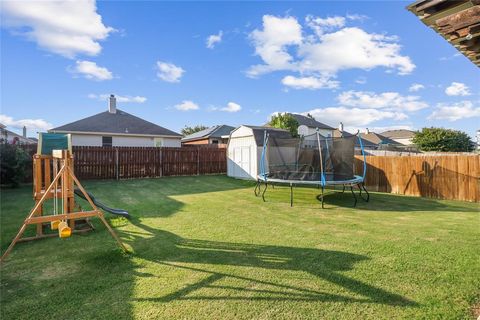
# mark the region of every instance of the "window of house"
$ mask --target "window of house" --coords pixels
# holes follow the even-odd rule
[[[217,144],[220,142],[217,140],[212,140],[212,144]]]
[[[102,147],[112,147],[112,137],[103,136],[102,139]]]

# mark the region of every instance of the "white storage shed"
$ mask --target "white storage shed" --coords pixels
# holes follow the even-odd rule
[[[258,126],[252,126],[242,125],[231,132],[227,148],[227,175],[231,177],[245,179],[251,179],[256,180],[259,173],[260,163],[263,146],[265,131],[271,136],[286,138],[291,137],[290,133],[286,130],[268,127]]]

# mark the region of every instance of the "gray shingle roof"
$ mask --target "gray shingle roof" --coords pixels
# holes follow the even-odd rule
[[[117,109],[115,114],[107,111],[61,126],[49,130],[49,132],[63,131],[70,132],[94,132],[116,134],[139,134],[146,135],[169,136],[180,137],[181,135],[175,132],[125,112]]]
[[[263,126],[255,126],[245,125],[245,127],[251,128],[257,145],[258,146],[263,146],[264,141],[264,137],[265,129],[271,137],[280,138],[292,138],[292,137],[289,131],[282,129]]]
[[[336,128],[333,132],[333,137],[334,137],[338,138],[343,136],[345,137],[349,137],[354,135],[346,131],[342,131],[342,132],[337,129]],[[376,147],[379,145],[363,138],[360,136],[361,141],[363,146],[366,147]],[[356,147],[360,145],[358,141],[358,139],[355,143]]]
[[[380,144],[399,145],[401,145],[399,143],[389,138],[377,133],[373,132],[368,132],[370,133],[360,133],[360,137],[365,140],[366,140],[378,145]]]
[[[217,125],[212,127],[193,133],[182,138],[182,142],[194,141],[196,140],[210,138],[221,138],[222,136],[229,135],[230,133],[234,128],[234,127],[226,125]]]
[[[410,130],[400,129],[398,130],[389,130],[381,133],[381,135],[392,139],[399,138],[408,139],[413,138],[413,137],[415,134],[415,132]]]
[[[304,125],[308,127],[315,128],[324,129],[328,129],[332,130],[335,129],[310,117],[299,114],[291,113],[291,114],[297,121],[299,125]]]

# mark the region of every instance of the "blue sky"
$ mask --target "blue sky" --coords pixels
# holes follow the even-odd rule
[[[107,110],[105,95],[112,93],[124,98],[117,103],[120,109],[176,131],[186,125],[245,124],[264,124],[273,112],[311,113],[320,121],[336,127],[341,120],[350,131],[367,127],[379,131],[389,128],[406,128],[417,129],[427,126],[439,126],[463,130],[473,136],[480,127],[480,70],[442,38],[405,9],[409,2],[386,1],[292,2],[122,2],[118,1],[65,3],[61,1],[36,3],[3,1],[2,7],[1,52],[1,121],[17,132],[25,124],[29,130],[29,135]]]

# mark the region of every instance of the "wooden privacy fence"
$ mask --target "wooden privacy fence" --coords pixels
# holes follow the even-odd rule
[[[226,172],[226,152],[224,148],[166,148],[144,147],[115,147],[111,148],[95,147],[78,147],[73,147],[75,170],[76,175],[81,179],[120,179],[154,177],[189,175],[218,174]]]
[[[367,172],[365,182],[367,189],[374,191],[443,199],[458,200],[480,202],[480,155],[444,155],[440,156],[367,156]],[[355,170],[358,174],[362,172],[363,158],[356,155]]]

